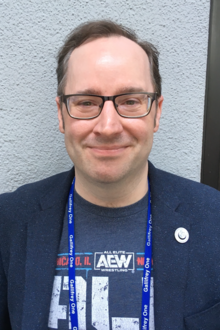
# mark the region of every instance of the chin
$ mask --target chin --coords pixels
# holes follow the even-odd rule
[[[127,172],[125,166],[122,170],[122,168],[115,168],[109,167],[111,168],[101,168],[97,169],[97,167],[95,170],[91,169],[87,175],[94,181],[101,184],[102,183],[116,183],[122,180],[126,177]]]

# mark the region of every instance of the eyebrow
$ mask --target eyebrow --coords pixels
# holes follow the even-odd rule
[[[128,93],[145,92],[145,90],[143,88],[139,87],[125,87],[118,89],[116,94],[115,95],[119,94]],[[86,94],[99,95],[103,94],[99,91],[101,90],[91,89],[86,89],[84,90],[79,90],[74,94]]]

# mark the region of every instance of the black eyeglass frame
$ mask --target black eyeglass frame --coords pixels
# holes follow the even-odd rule
[[[62,95],[58,97],[60,97],[60,101],[64,103],[66,107],[68,113],[71,118],[82,120],[88,120],[96,118],[100,115],[104,106],[105,102],[105,101],[109,101],[109,100],[113,102],[115,109],[119,116],[126,118],[141,118],[147,116],[150,112],[151,111],[153,102],[157,99],[158,92],[153,93],[143,92],[130,92],[132,93],[127,93],[119,94],[111,96],[104,96],[92,94],[76,94]],[[120,96],[129,95],[135,95],[138,94],[144,94],[148,96],[151,100],[151,102],[149,110],[145,114],[138,116],[128,116],[120,114],[117,108],[117,104],[115,103],[115,99]],[[67,99],[72,96],[92,96],[101,98],[103,102],[101,106],[100,105],[100,110],[98,114],[96,116],[81,118],[83,117],[76,117],[71,115],[69,111],[67,103]]]

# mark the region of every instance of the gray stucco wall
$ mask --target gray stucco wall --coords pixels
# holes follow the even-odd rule
[[[150,158],[158,167],[199,182],[200,175],[203,120],[209,19],[209,0],[149,0],[137,1],[127,0],[85,1],[57,0],[53,1],[21,0],[3,0],[0,4],[0,70],[1,74],[0,85],[1,96],[0,111],[0,192],[10,191],[25,183],[32,182],[71,168],[71,163],[65,151],[63,136],[59,133],[55,101],[56,92],[55,59],[57,51],[67,34],[80,23],[91,19],[110,18],[135,29],[141,37],[145,38],[152,42],[160,49],[160,66],[163,79],[163,94],[165,98],[160,130],[156,135],[153,150]]]

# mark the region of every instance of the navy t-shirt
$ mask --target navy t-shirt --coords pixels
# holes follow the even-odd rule
[[[79,330],[113,330],[117,329],[124,330],[139,330],[141,322],[142,290],[142,284],[146,235],[148,198],[147,194],[137,203],[124,207],[114,208],[101,207],[90,203],[74,192],[75,243],[76,291]],[[67,214],[65,214],[62,235],[58,254],[51,301],[50,311],[48,319],[48,329],[54,329],[65,330],[70,329],[69,306],[68,261],[68,231]],[[153,279],[151,276],[150,328],[154,330],[153,295]]]

